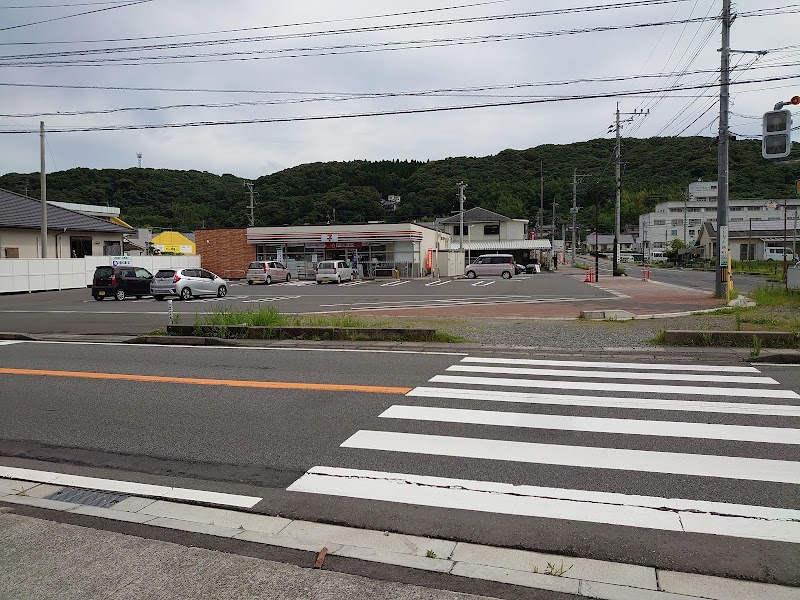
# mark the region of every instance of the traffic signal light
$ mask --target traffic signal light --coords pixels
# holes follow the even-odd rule
[[[766,112],[763,117],[762,128],[762,156],[767,159],[772,159],[783,158],[789,155],[791,151],[791,128],[792,124],[791,111],[785,109]]]

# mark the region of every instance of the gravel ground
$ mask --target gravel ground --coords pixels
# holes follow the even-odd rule
[[[650,342],[662,329],[721,330],[736,330],[735,316],[729,315],[714,315],[700,314],[696,315],[656,319],[642,319],[623,321],[598,321],[531,319],[486,319],[476,320],[454,319],[414,319],[412,325],[420,327],[432,327],[443,333],[455,335],[488,347],[542,347],[574,350],[596,348],[642,348],[654,345]]]

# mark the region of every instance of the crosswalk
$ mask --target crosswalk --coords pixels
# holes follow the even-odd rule
[[[341,443],[340,463],[314,466],[288,487],[289,491],[488,513],[750,539],[800,543],[800,451],[800,395],[751,366],[466,357],[409,392],[403,401],[377,413],[379,426],[357,431]]]

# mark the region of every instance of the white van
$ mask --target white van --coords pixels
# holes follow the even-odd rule
[[[667,262],[667,258],[663,251],[659,250],[651,250],[649,263]]]
[[[784,253],[784,247],[765,247],[764,254],[764,260],[772,260],[783,261]],[[786,258],[788,262],[794,262],[795,258],[793,253],[791,249],[786,248]]]

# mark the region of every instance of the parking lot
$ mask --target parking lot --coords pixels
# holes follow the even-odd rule
[[[249,286],[245,281],[229,281],[227,297],[222,298],[208,297],[172,302],[173,310],[180,315],[183,323],[191,323],[195,315],[212,311],[223,306],[239,309],[270,305],[285,313],[311,313],[349,311],[366,313],[391,311],[401,315],[406,312],[418,314],[420,310],[439,313],[442,309],[458,307],[460,316],[469,316],[471,307],[483,314],[487,307],[614,298],[614,294],[565,273],[542,273],[535,275],[520,275],[508,280],[498,277],[471,279],[421,279],[359,280],[337,284],[318,284],[306,280]],[[0,331],[38,333],[135,334],[149,331],[167,324],[168,303],[148,297],[137,299],[95,301],[88,289],[67,290],[4,295],[0,297]],[[502,316],[505,309],[498,308],[498,316]]]

